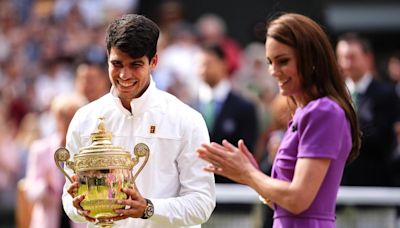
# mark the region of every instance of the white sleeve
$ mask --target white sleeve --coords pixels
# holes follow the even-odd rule
[[[185,141],[181,151],[176,161],[179,171],[180,190],[179,197],[162,199],[150,199],[154,205],[154,215],[149,219],[155,222],[163,224],[168,224],[174,226],[185,226],[206,223],[215,207],[215,183],[213,174],[203,170],[206,162],[198,158],[196,150],[202,143],[209,143],[209,137],[206,125],[200,114],[196,113],[194,117],[187,122],[184,126],[187,130],[185,134]]]
[[[74,116],[69,125],[66,138],[66,147],[70,154],[70,160],[73,160],[74,154],[78,152],[81,145],[79,126],[80,126],[79,121],[79,110]],[[66,179],[63,190],[62,198],[62,202],[64,210],[67,215],[72,221],[77,222],[87,222],[85,218],[77,213],[77,209],[73,205],[72,198],[67,191],[71,183],[66,177]],[[70,177],[74,174],[73,170],[65,165],[64,169]]]

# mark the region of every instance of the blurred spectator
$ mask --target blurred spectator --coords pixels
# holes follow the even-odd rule
[[[126,0],[122,1],[102,0],[54,0],[54,14],[57,19],[62,20],[72,10],[77,10],[82,16],[86,25],[93,27],[103,24],[108,20],[119,16],[127,12],[135,11],[139,0]]]
[[[83,59],[87,59],[88,62],[101,65],[102,64],[106,65],[107,63],[107,52],[105,46],[104,47],[105,39],[104,34],[102,33],[104,30],[103,26],[99,26],[92,28],[88,29],[87,34],[88,37],[91,42],[85,48],[85,53],[83,57]]]
[[[197,20],[196,25],[197,30],[199,34],[200,38],[203,43],[215,43],[220,44],[226,54],[228,69],[229,76],[239,69],[240,65],[241,53],[242,51],[240,45],[232,38],[227,35],[227,29],[225,21],[219,16],[215,14],[204,14]]]
[[[26,172],[26,168],[30,145],[36,140],[41,137],[40,127],[38,121],[38,115],[34,112],[30,112],[24,116],[18,129],[15,138],[15,142],[17,146],[19,157],[20,167],[21,167],[19,171],[18,180],[24,177]]]
[[[390,79],[394,85],[397,96],[400,98],[400,52],[394,52],[389,58],[387,65],[387,72]],[[398,187],[400,187],[400,115],[398,115],[396,122],[394,125],[394,129],[396,137],[397,146],[393,152],[393,157],[391,166],[393,174],[394,174],[394,185]],[[400,219],[400,207],[398,207],[398,215]]]
[[[24,170],[21,164],[17,146],[15,139],[16,132],[17,130],[15,124],[9,121],[6,114],[6,110],[0,101],[0,202],[0,209],[9,209],[13,207],[15,202],[15,190],[17,183],[20,170]]]
[[[220,143],[225,139],[235,145],[238,143],[239,139],[243,139],[251,151],[254,147],[255,142],[257,135],[257,129],[258,125],[256,111],[254,104],[246,100],[232,90],[231,84],[228,78],[229,76],[226,56],[222,47],[217,44],[207,44],[202,47],[202,51],[199,55],[199,73],[204,83],[200,88],[198,109],[202,114],[206,122],[210,135],[210,141]],[[233,183],[228,179],[216,174],[216,182],[223,183]]]
[[[372,48],[367,40],[352,33],[342,35],[339,39],[336,47],[338,62],[343,74],[346,78],[348,87],[352,95],[354,104],[356,107],[362,133],[362,142],[359,157],[345,168],[342,181],[342,185],[356,186],[393,186],[393,179],[394,175],[390,170],[390,161],[392,156],[392,152],[396,144],[395,135],[393,131],[393,125],[398,115],[398,109],[399,101],[392,87],[378,80],[376,75],[374,75],[374,65]],[[369,214],[369,218],[380,224],[395,224],[395,210],[389,207],[370,207],[360,206],[358,207],[350,207],[338,208],[338,214],[342,214],[341,217],[345,219],[344,223],[351,227],[358,228],[367,227],[369,222],[364,217],[365,213]]]
[[[393,152],[393,157],[391,166],[394,177],[394,186],[399,187],[400,187],[400,121],[398,120],[394,125],[394,130],[396,135],[396,139],[397,145]],[[400,218],[400,208],[399,206],[398,212],[399,220]]]
[[[21,123],[15,138],[15,142],[19,156],[19,161],[20,167],[18,176],[14,183],[17,183],[17,191],[13,190],[16,192],[16,198],[12,201],[16,200],[16,222],[17,227],[25,228],[29,227],[30,218],[31,212],[31,205],[26,198],[26,195],[21,191],[24,187],[25,183],[24,184],[23,178],[25,177],[28,157],[30,147],[34,141],[40,138],[40,128],[38,124],[38,115],[34,112],[30,112],[22,119]]]
[[[51,134],[55,131],[55,124],[54,119],[48,112],[52,99],[58,94],[68,93],[72,92],[74,87],[73,80],[72,72],[65,68],[65,66],[61,60],[62,59],[56,59],[45,63],[47,68],[46,72],[39,76],[35,83],[36,99],[37,99],[35,103],[37,107],[37,109],[41,114],[39,118],[42,136],[47,136]]]
[[[270,126],[270,104],[279,91],[278,84],[269,73],[268,69],[269,65],[265,58],[265,47],[264,43],[254,42],[247,45],[245,49],[240,67],[231,79],[234,89],[257,105],[259,122],[259,130],[262,131]]]
[[[27,91],[29,87],[28,80],[22,76],[22,69],[19,67],[18,60],[14,58],[10,58],[6,60],[9,63],[5,64],[1,64],[3,70],[1,79],[0,83],[2,99],[5,105],[7,110],[5,110],[6,114],[11,121],[18,127],[21,121],[25,115],[29,112],[30,108],[32,108],[30,103],[31,99],[29,97],[25,98],[24,96]]]
[[[35,83],[35,90],[37,93],[37,98],[38,100],[37,105],[39,106],[38,111],[46,111],[50,106],[51,100],[58,94],[63,93],[67,93],[73,90],[74,85],[73,84],[73,77],[71,73],[65,69],[63,63],[61,59],[56,59],[43,63],[46,65],[42,67],[46,69],[45,73],[39,76]]]
[[[30,228],[50,228],[63,227],[60,222],[61,214],[61,200],[62,190],[65,179],[61,172],[57,168],[54,162],[54,152],[60,147],[64,147],[66,135],[69,123],[75,113],[79,107],[86,103],[86,99],[82,96],[76,95],[61,95],[57,96],[52,100],[51,107],[51,113],[55,118],[57,127],[57,131],[50,135],[38,140],[33,143],[30,149],[28,160],[27,172],[25,180],[27,198],[33,203],[32,214],[32,219],[30,223]]]
[[[107,67],[99,64],[83,63],[77,67],[75,81],[75,86],[76,92],[82,95],[90,102],[91,102],[99,98],[109,92],[111,86],[110,81],[108,77]]]
[[[275,157],[275,154],[280,144],[280,141],[283,136],[283,134],[286,130],[288,125],[291,118],[291,112],[287,98],[279,94],[273,98],[273,99],[270,105],[270,125],[263,132],[259,138],[257,142],[255,153],[258,160],[260,164],[260,168],[266,173],[270,173],[272,164]]]
[[[387,65],[387,72],[390,79],[394,84],[395,86],[395,90],[398,97],[400,98],[400,51],[395,53],[390,56]]]
[[[155,20],[160,29],[160,35],[157,49],[159,53],[165,48],[171,45],[175,40],[177,38],[175,32],[177,32],[177,28],[181,27],[181,25],[188,24],[185,13],[185,9],[182,1],[178,0],[162,0],[160,1],[154,1],[148,2],[142,1],[143,5],[149,7],[157,9],[155,10],[151,10],[154,14]]]
[[[199,84],[199,80],[196,69],[196,56],[200,49],[195,32],[191,24],[183,23],[178,23],[172,29],[173,33],[171,34],[172,38],[172,43],[159,53],[160,56],[158,65],[152,74],[158,88],[173,94],[185,103],[190,104],[195,98],[197,96]]]
[[[293,110],[291,112],[289,105],[290,104],[287,99],[287,97],[277,94],[272,100],[270,104],[270,123],[268,127],[264,130],[258,139],[255,150],[256,159],[258,160],[260,165],[260,169],[265,173],[269,175],[271,174],[272,165],[279,147],[282,139],[290,121]],[[271,228],[273,224],[273,210],[269,207],[267,205],[263,205],[264,217],[263,228]]]
[[[388,164],[390,156],[395,144],[395,136],[393,130],[393,125],[397,115],[397,107],[399,102],[392,88],[387,84],[378,80],[371,70],[373,65],[373,55],[371,47],[367,40],[354,34],[345,34],[339,38],[337,46],[337,52],[338,62],[347,81],[346,81],[353,96],[359,118],[361,129],[363,133],[361,150],[359,158],[351,164],[345,170],[342,185],[363,186],[391,186],[391,175],[388,171]]]

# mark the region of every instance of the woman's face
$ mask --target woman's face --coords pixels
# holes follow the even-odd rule
[[[302,93],[301,84],[301,76],[298,71],[297,64],[297,59],[295,54],[295,50],[289,46],[282,43],[272,38],[267,38],[266,43],[266,57],[269,63],[270,63],[269,68],[270,73],[278,82],[281,94],[285,96],[293,96],[298,102]]]

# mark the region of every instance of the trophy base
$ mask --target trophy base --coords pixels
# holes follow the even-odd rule
[[[99,228],[112,228],[113,226],[113,220],[105,218],[99,218],[95,224],[96,227]]]

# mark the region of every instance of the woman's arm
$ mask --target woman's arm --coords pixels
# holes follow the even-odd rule
[[[268,199],[294,214],[299,214],[308,208],[314,200],[325,177],[330,164],[330,159],[320,158],[299,158],[296,165],[293,180],[294,181],[290,182],[274,179],[266,175],[253,165],[247,156],[248,152],[242,141],[239,142],[239,149],[228,142],[224,141],[222,146],[215,143],[203,145],[197,150],[199,157],[211,163],[205,170],[211,172],[227,177],[237,182],[245,184],[251,187],[256,191],[264,198]]]
[[[330,163],[330,159],[320,158],[299,158],[296,164],[294,176],[292,182],[290,182],[274,179],[260,172],[255,172],[249,173],[249,177],[245,184],[249,185],[263,197],[266,198],[284,208],[294,214],[300,214],[309,207],[315,198],[326,175]]]

